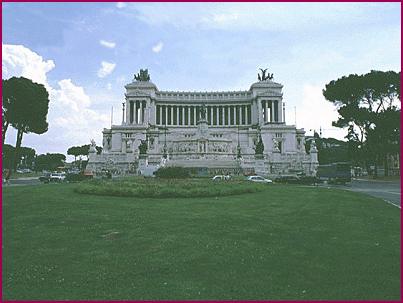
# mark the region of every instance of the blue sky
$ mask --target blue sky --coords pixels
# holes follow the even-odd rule
[[[274,75],[274,79],[284,85],[284,99],[286,103],[286,119],[289,124],[295,123],[294,107],[297,125],[311,134],[311,129],[322,127],[324,136],[342,138],[346,132],[332,128],[330,122],[338,117],[332,105],[323,99],[321,91],[329,81],[351,73],[366,73],[373,69],[399,71],[401,63],[400,3],[134,3],[3,3],[2,78],[23,75],[45,84],[50,92],[49,131],[43,135],[27,134],[22,145],[34,147],[38,152],[65,152],[69,146],[89,143],[91,137],[101,144],[102,127],[109,127],[111,107],[114,106],[114,124],[121,123],[121,103],[124,99],[124,84],[129,83],[140,68],[148,68],[153,82],[162,90],[247,90],[257,79],[258,67],[268,68]],[[15,144],[15,133],[11,131],[7,134],[7,142]]]

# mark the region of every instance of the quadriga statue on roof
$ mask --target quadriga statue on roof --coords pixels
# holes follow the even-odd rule
[[[136,75],[135,73],[134,78],[134,79],[138,81],[150,81],[150,76],[148,72],[148,69],[140,69],[140,72]]]
[[[268,73],[266,76],[266,71],[268,70],[267,68],[263,70],[263,69],[260,68],[261,74],[258,74],[258,80],[261,81],[272,80],[273,78],[273,73]]]

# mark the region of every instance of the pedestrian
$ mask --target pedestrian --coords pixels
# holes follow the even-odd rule
[[[9,182],[11,175],[11,169],[8,169],[8,167],[5,171],[5,180],[7,185],[10,185],[10,180]]]

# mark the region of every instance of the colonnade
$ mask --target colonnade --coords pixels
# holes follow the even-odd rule
[[[206,119],[209,125],[217,126],[236,125],[249,125],[252,123],[251,110],[251,105],[245,104],[243,105],[220,105],[206,106]],[[200,112],[201,106],[160,105],[156,105],[156,125],[176,125],[181,126],[192,125],[196,125],[200,117]]]
[[[239,105],[216,105],[206,106],[206,119],[209,125],[214,126],[252,125],[252,109],[250,104],[241,104]],[[192,106],[188,105],[183,106],[181,105],[157,104],[155,109],[150,112],[155,118],[156,125],[170,125],[181,126],[196,125],[200,117],[200,113],[201,105],[196,105]],[[147,110],[146,105],[146,101],[138,101],[128,101],[128,114],[127,119],[130,124],[144,124],[146,121],[145,117]],[[259,106],[261,110],[261,116],[264,123],[280,122],[279,117],[279,100],[261,100]]]
[[[278,105],[279,101],[275,100],[262,100],[262,111],[263,119],[264,123],[275,122],[279,122],[279,109]]]
[[[145,122],[144,115],[145,117],[146,107],[146,101],[129,101],[129,110],[128,108],[129,114],[129,123],[132,124],[142,124]]]

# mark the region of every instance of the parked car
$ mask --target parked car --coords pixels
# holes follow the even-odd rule
[[[48,183],[50,182],[50,178],[51,174],[52,173],[46,172],[44,173],[43,174],[43,175],[39,177],[39,181],[44,183]]]
[[[84,170],[82,173],[82,174],[84,177],[84,179],[92,179],[94,176],[93,172],[90,170]]]
[[[78,182],[83,181],[88,179],[92,179],[94,176],[92,172],[92,171],[87,170],[81,171],[73,170],[75,171],[70,171],[66,176],[65,181],[70,182]],[[104,178],[104,174],[103,172],[100,176],[100,177]]]
[[[212,178],[213,181],[217,181],[230,180],[231,178],[231,176],[229,175],[217,175]]]
[[[66,176],[65,173],[51,173],[50,178],[50,182],[61,182],[65,181]]]
[[[351,164],[348,162],[339,162],[337,163],[333,163],[324,165],[320,165],[318,166],[317,177],[322,181],[326,181],[329,183],[339,183],[344,184],[348,182],[351,182]]]
[[[249,181],[263,183],[273,183],[273,181],[269,179],[267,179],[261,176],[255,175],[247,177],[248,182]]]
[[[292,184],[299,184],[301,181],[300,177],[299,177],[295,175],[282,175],[284,176],[277,177],[275,180],[275,182],[281,183]]]
[[[320,181],[317,177],[311,176],[301,176],[300,179],[300,184],[309,185],[318,185],[316,184],[320,183]]]

